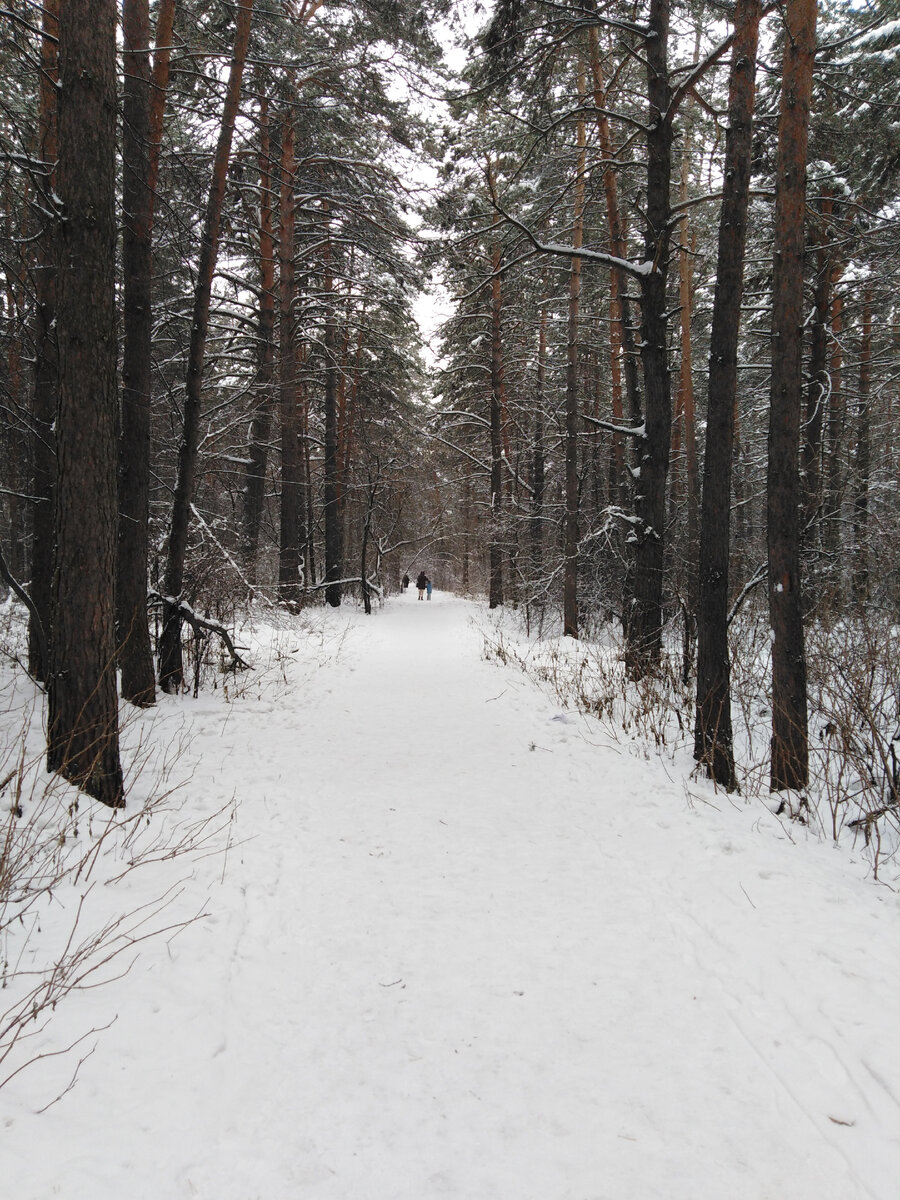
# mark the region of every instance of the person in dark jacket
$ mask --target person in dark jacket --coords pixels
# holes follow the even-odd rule
[[[416,586],[418,590],[418,600],[423,600],[425,591],[429,581],[424,571],[420,571],[416,581]]]
[[[402,591],[406,591],[408,589],[410,582],[410,578],[408,574],[404,574],[401,581],[402,585]]]

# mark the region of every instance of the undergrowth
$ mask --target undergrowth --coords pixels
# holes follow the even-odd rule
[[[880,616],[808,628],[806,636],[809,718],[810,783],[802,795],[769,794],[769,745],[771,734],[770,639],[767,615],[751,608],[737,617],[731,632],[732,715],[739,790],[745,798],[761,800],[839,843],[865,847],[877,878],[886,861],[894,860],[900,847],[900,629]],[[631,745],[637,754],[655,753],[673,759],[693,753],[695,681],[683,682],[682,640],[675,629],[666,643],[659,670],[636,681],[626,671],[621,633],[617,626],[602,626],[580,641],[555,636],[529,637],[515,613],[494,614],[482,628],[484,659],[515,667],[550,690],[561,704],[596,718],[611,738]]]

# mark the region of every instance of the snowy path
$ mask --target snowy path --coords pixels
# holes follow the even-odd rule
[[[558,707],[519,674],[481,662],[470,606],[437,593],[429,606],[411,593],[370,620],[339,613],[347,634],[341,653],[313,672],[301,664],[287,695],[227,706],[216,697],[191,703],[196,788],[212,798],[240,795],[238,835],[252,839],[232,853],[225,882],[211,886],[211,917],[181,935],[167,952],[149,950],[130,977],[95,998],[120,1012],[73,1090],[41,1118],[4,1109],[0,1174],[17,1200],[80,1199],[208,1200],[716,1200],[893,1200],[900,1192],[900,1057],[895,1030],[900,981],[897,897],[861,878],[842,854],[814,843],[795,845],[759,806],[689,804],[683,786]],[[176,724],[174,707],[153,719]]]

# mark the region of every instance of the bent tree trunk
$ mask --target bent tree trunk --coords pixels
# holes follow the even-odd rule
[[[202,383],[213,277],[216,263],[227,170],[240,95],[241,83],[249,42],[253,0],[246,0],[238,6],[236,32],[220,132],[214,159],[213,176],[202,229],[187,368],[182,440],[180,445],[163,584],[163,627],[159,647],[160,687],[169,693],[179,690],[183,682],[180,599],[183,585],[186,549],[198,454]]]
[[[803,277],[806,170],[812,75],[815,50],[816,0],[788,0],[785,15],[787,29],[779,120],[776,187],[772,331],[772,361],[768,447],[767,525],[769,605],[772,631],[772,747],[770,790],[805,788],[808,776],[807,693],[800,569],[800,503],[799,456],[802,385]]]
[[[61,10],[59,31],[60,77],[58,191],[66,214],[59,231],[60,263],[57,316],[59,359],[59,394],[57,411],[56,554],[51,600],[52,643],[48,717],[48,766],[111,807],[123,804],[123,778],[119,760],[114,625],[117,429],[115,287],[116,0],[68,0]]]
[[[701,517],[699,566],[697,694],[694,757],[704,764],[710,777],[730,792],[736,787],[730,700],[730,663],[727,632],[730,549],[730,510],[737,382],[737,358],[750,179],[756,60],[762,0],[739,0],[735,20],[735,37],[732,56],[724,176],[709,363],[708,404]]]

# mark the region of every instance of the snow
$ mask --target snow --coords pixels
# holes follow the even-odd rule
[[[560,706],[513,667],[483,661],[479,607],[437,591],[429,604],[410,591],[373,615],[318,611],[302,625],[258,631],[256,671],[198,699],[163,697],[156,710],[136,715],[125,732],[129,758],[150,745],[166,747],[168,783],[184,777],[182,818],[207,819],[237,803],[228,853],[148,865],[126,875],[116,905],[146,903],[180,880],[179,915],[207,914],[174,937],[148,940],[126,977],[64,1000],[37,1046],[51,1050],[114,1018],[70,1090],[37,1115],[68,1086],[73,1056],[38,1062],[0,1091],[3,1128],[0,1175],[17,1200],[302,1197],[306,1200],[723,1200],[894,1200],[900,1166],[900,1054],[896,1034],[898,896],[847,854],[754,803],[721,796],[662,760]],[[161,785],[161,768],[147,766],[134,791]]]

